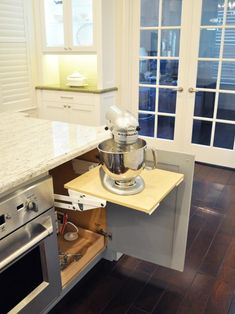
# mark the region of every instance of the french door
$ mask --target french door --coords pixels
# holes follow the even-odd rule
[[[137,111],[142,135],[147,137],[148,141],[160,149],[177,150],[195,154],[196,160],[235,168],[235,28],[235,1],[231,0],[141,0],[133,3],[133,31],[138,26],[138,32],[133,33],[133,40],[137,53],[132,55],[135,61],[134,67],[133,92],[133,103],[138,105]]]

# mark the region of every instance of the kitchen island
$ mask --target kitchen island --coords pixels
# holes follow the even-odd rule
[[[52,306],[81,278],[101,259],[105,247],[104,242],[104,236],[86,229],[79,228],[79,238],[76,244],[79,250],[79,260],[76,264],[76,272],[69,270],[68,274],[61,271],[60,256],[66,258],[72,254],[67,247],[63,248],[59,245],[58,228],[54,206],[54,192],[58,186],[63,189],[63,185],[66,181],[68,173],[73,177],[77,176],[72,167],[70,161],[79,156],[95,149],[98,143],[110,137],[110,133],[104,130],[104,127],[91,127],[32,118],[22,113],[7,112],[0,114],[1,121],[0,130],[0,284],[5,286],[4,302],[1,313],[7,313],[11,308],[14,313],[22,312],[27,313],[48,312],[47,306]],[[66,244],[62,237],[60,241],[61,245]],[[29,269],[33,270],[30,274]]]
[[[24,114],[11,112],[9,113],[0,113],[1,122],[0,127],[0,197],[7,193],[11,192],[19,186],[38,176],[43,175],[50,170],[68,161],[93,149],[102,141],[110,137],[110,133],[104,130],[104,127],[91,127],[65,123],[56,121],[51,121],[29,117]]]
[[[42,312],[46,313],[88,272],[103,258],[111,260],[116,259],[117,251],[167,267],[179,270],[183,269],[185,255],[194,161],[193,155],[158,150],[158,167],[163,173],[163,180],[169,171],[176,173],[179,178],[176,183],[150,211],[143,212],[135,209],[131,204],[131,199],[135,198],[135,195],[126,197],[128,202],[124,205],[105,193],[99,194],[98,198],[104,198],[107,202],[106,206],[89,210],[63,210],[59,206],[59,211],[68,215],[68,219],[79,228],[78,239],[69,243],[60,233],[57,238],[55,223],[52,218],[54,235],[48,236],[37,245],[43,254],[43,243],[55,237],[54,247],[59,246],[59,253],[52,258],[48,249],[48,260],[53,265],[52,272],[57,268],[60,273],[57,283],[58,290],[57,297],[47,303]],[[32,118],[18,113],[2,113],[0,131],[0,196],[4,199],[6,195],[40,179],[45,177],[53,182],[53,191],[51,197],[51,211],[53,211],[53,193],[68,195],[68,191],[64,187],[83,193],[82,189],[88,186],[82,180],[83,176],[79,177],[74,168],[73,161],[80,162],[82,160],[94,162],[97,154],[96,145],[112,135],[101,127],[91,127]],[[16,204],[13,208],[16,213],[30,214],[35,212],[37,200],[33,194],[27,192],[27,200]],[[78,255],[78,260],[70,258],[69,263],[65,268],[61,268],[61,256]],[[4,231],[5,220],[11,220],[7,212],[3,213],[0,205],[0,213],[2,217],[2,231]],[[151,194],[147,197],[157,194],[157,184],[150,178]],[[145,194],[139,193],[137,197],[140,204],[148,203]],[[54,288],[46,276],[43,280],[43,285]],[[89,182],[99,175],[89,171]],[[98,191],[103,191],[100,186],[101,182],[95,183]],[[31,302],[37,302],[41,305],[39,297]],[[5,249],[0,247],[0,253]],[[146,189],[149,186],[146,181]],[[48,172],[51,176],[47,177]]]

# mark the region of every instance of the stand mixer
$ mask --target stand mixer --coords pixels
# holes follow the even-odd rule
[[[100,169],[100,174],[102,182],[105,188],[114,193],[122,195],[128,195],[140,193],[144,188],[144,181],[139,175],[145,166],[145,153],[147,148],[147,144],[145,140],[138,138],[139,125],[137,120],[130,112],[122,110],[116,106],[111,106],[106,114],[106,118],[108,121],[108,126],[106,130],[110,129],[112,133],[112,139],[109,139],[99,144],[98,146],[100,161],[102,166]],[[152,150],[155,168],[156,166],[156,153]]]

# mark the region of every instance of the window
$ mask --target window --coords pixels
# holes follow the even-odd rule
[[[182,0],[141,0],[140,35],[139,60],[139,122],[141,129],[140,134],[161,139],[174,140],[175,123],[176,113],[176,100],[179,66],[179,53],[181,26],[181,20]]]

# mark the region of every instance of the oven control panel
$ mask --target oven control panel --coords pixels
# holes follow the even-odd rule
[[[38,212],[38,207],[37,202],[29,199],[28,201],[27,199],[26,205],[25,203],[26,208],[29,212],[31,210],[37,212]]]
[[[0,239],[1,239],[18,228],[35,218],[52,207],[54,202],[53,197],[53,186],[52,179],[49,175],[47,177],[39,180],[20,190],[15,193],[11,194],[0,201]]]

